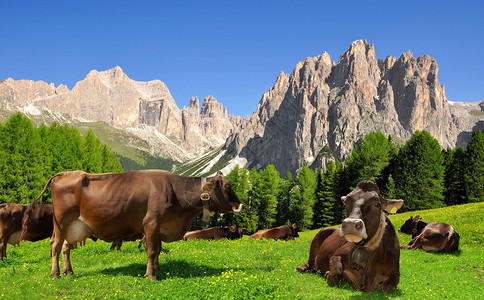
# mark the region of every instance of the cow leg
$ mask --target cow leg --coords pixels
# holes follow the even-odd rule
[[[386,280],[381,284],[381,288],[382,292],[386,293],[395,291],[399,281],[400,274],[397,273],[392,275]]]
[[[149,223],[145,224],[146,246],[147,255],[148,259],[146,272],[144,276],[152,280],[156,279],[155,274],[160,271],[160,269],[158,261],[158,257],[161,251],[161,239],[159,231],[159,226],[156,225],[157,221],[152,221]]]
[[[74,274],[72,270],[72,268],[70,260],[70,252],[73,247],[72,245],[65,240],[63,244],[62,250],[63,268],[62,274],[69,276]]]
[[[111,246],[110,249],[111,250],[115,250],[113,249],[119,250],[120,250],[120,249],[122,245],[123,241],[122,239],[118,239],[114,241],[113,241]]]
[[[423,243],[428,242],[427,238],[426,240],[422,235],[419,235],[419,236],[415,238],[411,244],[405,246],[401,246],[401,249],[405,249],[414,250],[422,248]]]
[[[154,270],[155,274],[160,273],[161,271],[159,264],[159,256],[161,252],[162,246],[161,240],[160,240],[157,246],[157,253],[158,253],[155,257],[154,266]]]
[[[415,244],[415,242],[419,239],[420,235],[417,236],[410,241],[408,245],[400,245],[400,249],[411,249],[411,246]]]
[[[7,242],[3,240],[0,240],[0,257],[3,262],[4,258],[6,258],[6,254]]]
[[[341,256],[332,256],[330,259],[329,267],[329,271],[326,272],[324,276],[327,280],[328,285],[331,286],[340,285],[343,277],[343,268]]]
[[[52,265],[51,276],[56,278],[59,277],[60,272],[59,269],[59,256],[61,252],[65,238],[60,233],[57,227],[54,224],[54,230],[50,243],[51,243],[51,247]]]
[[[327,237],[329,237],[333,232],[337,230],[338,229],[332,228],[323,228],[323,229],[319,231],[313,239],[310,246],[310,251],[308,261],[307,263],[302,264],[296,268],[296,271],[300,272],[304,272],[313,271],[315,266],[315,261],[321,245]]]

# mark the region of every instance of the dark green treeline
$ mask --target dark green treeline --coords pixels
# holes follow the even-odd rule
[[[384,197],[405,200],[401,211],[408,211],[484,201],[484,133],[475,130],[466,149],[459,147],[443,150],[435,139],[427,131],[417,131],[402,147],[397,147],[391,136],[386,138],[381,132],[367,134],[354,148],[345,165],[336,160],[329,160],[325,170],[312,170],[304,166],[296,176],[288,172],[283,178],[272,164],[261,170],[236,168],[226,176],[241,201],[245,204],[246,210],[239,215],[227,214],[214,214],[208,226],[236,224],[244,228],[246,234],[260,229],[295,223],[302,229],[315,228],[339,224],[345,216],[340,197],[349,193],[360,180],[371,180],[377,183]],[[50,126],[34,127],[28,118],[19,113],[14,115],[4,124],[0,124],[0,202],[29,203],[39,195],[48,179],[58,172],[69,170],[83,170],[90,173],[123,172],[122,167],[113,152],[99,141],[91,130],[82,137],[77,129],[55,123]],[[197,218],[191,229],[197,229],[207,225]],[[41,202],[51,202],[50,193],[46,193]]]
[[[347,161],[345,166],[338,161],[329,161],[325,170],[312,170],[305,166],[300,170],[296,179],[290,172],[282,179],[273,165],[258,171],[254,169],[248,171],[244,168],[235,168],[227,177],[240,200],[245,204],[246,210],[238,216],[231,214],[212,216],[210,226],[235,223],[244,228],[244,233],[251,233],[257,230],[287,224],[296,223],[299,228],[317,228],[339,224],[346,215],[340,197],[349,193],[360,180],[370,180],[377,183],[383,196],[387,198],[401,199],[405,201],[401,211],[408,211],[435,208],[451,205],[484,201],[484,133],[476,130],[472,135],[472,139],[465,150],[460,147],[452,149],[441,150],[439,143],[427,131],[416,131],[410,139],[401,147],[397,147],[392,139],[379,132],[367,134],[355,147]],[[196,222],[192,228],[199,228],[203,224]]]
[[[83,170],[90,173],[123,172],[122,167],[114,154],[106,145],[102,145],[91,130],[82,137],[77,129],[55,123],[48,127],[44,125],[35,128],[29,119],[20,113],[16,113],[4,124],[0,124],[0,203],[7,202],[12,202],[25,204],[29,203],[39,195],[48,179],[59,172],[70,170]],[[52,202],[48,191],[38,203]]]

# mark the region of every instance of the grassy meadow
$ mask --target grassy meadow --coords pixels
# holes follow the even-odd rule
[[[319,274],[300,274],[294,271],[295,267],[306,261],[310,243],[317,230],[304,232],[294,241],[253,240],[246,236],[239,240],[173,242],[164,244],[160,259],[161,272],[155,282],[142,277],[146,267],[146,255],[143,248],[137,249],[137,242],[126,242],[119,251],[109,251],[110,244],[100,241],[95,242],[88,240],[86,245],[72,252],[71,259],[75,275],[52,280],[49,276],[51,266],[49,240],[34,243],[25,242],[19,247],[8,247],[6,260],[0,263],[0,299],[36,299],[41,298],[60,299],[226,299],[347,299],[484,299],[484,254],[482,250],[484,226],[484,202],[417,212],[427,221],[436,221],[452,224],[461,237],[460,252],[455,254],[437,254],[407,250],[401,250],[400,282],[396,291],[387,295],[379,292],[365,293],[356,291],[346,282],[340,287],[329,287],[324,279]],[[414,212],[394,215],[390,217],[397,230]],[[401,244],[409,243],[410,236],[397,234]]]

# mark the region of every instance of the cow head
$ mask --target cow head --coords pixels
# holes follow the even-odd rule
[[[403,204],[403,200],[392,200],[383,198],[376,184],[370,181],[362,181],[357,184],[355,189],[346,196],[342,196],[342,200],[346,206],[346,213],[348,217],[343,221],[340,234],[349,242],[359,243],[373,238],[378,232],[382,233],[385,220],[385,216],[382,210],[396,212]]]
[[[237,225],[234,224],[228,227],[229,231],[229,238],[232,239],[237,239],[242,237],[243,236],[242,232],[242,228],[237,226]]]
[[[419,222],[422,218],[418,215],[414,216],[416,217],[411,216],[401,227],[398,231],[399,233],[410,234],[415,234],[417,231],[417,227]]]
[[[292,232],[294,237],[299,237],[298,232],[297,225],[294,223],[293,223],[290,228]]]
[[[226,213],[233,212],[237,214],[243,211],[244,208],[242,204],[235,193],[232,189],[230,184],[220,171],[213,177],[209,177],[205,180],[207,181],[202,188],[205,191],[209,194],[209,206],[210,210],[220,213]]]

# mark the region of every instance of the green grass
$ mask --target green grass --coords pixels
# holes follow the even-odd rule
[[[50,279],[50,260],[48,240],[34,243],[26,242],[20,247],[8,247],[7,252],[8,258],[0,264],[0,297],[8,299],[64,298],[101,299],[107,298],[122,299],[287,299],[383,299],[482,299],[484,292],[484,255],[482,249],[483,235],[484,203],[478,203],[418,212],[424,220],[451,223],[461,236],[460,252],[456,254],[434,254],[421,251],[401,250],[401,274],[399,286],[394,293],[384,294],[379,292],[365,293],[356,291],[346,282],[340,287],[329,287],[323,278],[316,274],[300,274],[294,271],[295,267],[306,261],[310,243],[317,230],[302,232],[297,240],[287,242],[281,241],[253,240],[247,237],[234,241],[181,241],[163,244],[163,251],[159,258],[161,271],[155,282],[142,277],[146,267],[146,253],[137,248],[137,243],[128,242],[123,245],[121,251],[109,251],[109,244],[101,241],[95,242],[88,240],[87,245],[72,252],[71,258],[75,276]],[[413,212],[390,216],[397,230]],[[409,243],[410,236],[398,234],[401,244]]]

